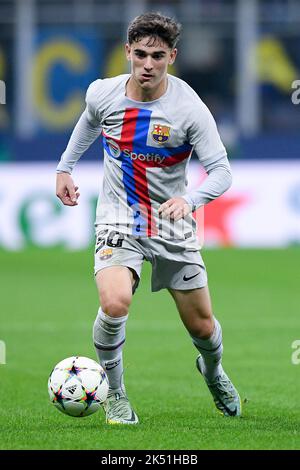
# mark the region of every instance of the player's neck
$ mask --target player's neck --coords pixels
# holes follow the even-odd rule
[[[127,83],[126,90],[126,96],[131,99],[136,101],[140,101],[144,102],[151,101],[158,99],[166,92],[168,84],[167,77],[162,80],[156,88],[150,90],[146,90],[141,87],[132,76]]]

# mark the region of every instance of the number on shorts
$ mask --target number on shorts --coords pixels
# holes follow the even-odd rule
[[[116,231],[111,231],[108,236],[107,241],[107,246],[114,247],[121,247],[124,239],[124,234],[121,233]]]
[[[108,232],[107,228],[106,230],[101,230],[97,235],[96,250],[96,254],[106,243],[106,236]]]

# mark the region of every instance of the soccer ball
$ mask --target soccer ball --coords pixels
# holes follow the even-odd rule
[[[74,417],[82,417],[90,415],[97,411],[107,397],[109,385],[107,376],[103,368],[95,361],[86,357],[74,356],[65,359],[58,363],[51,372],[48,382],[48,390],[51,401],[59,411]]]

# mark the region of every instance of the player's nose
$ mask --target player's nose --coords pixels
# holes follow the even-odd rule
[[[146,59],[146,60],[144,64],[144,68],[148,71],[152,69],[153,67],[152,60],[151,56],[148,56]]]

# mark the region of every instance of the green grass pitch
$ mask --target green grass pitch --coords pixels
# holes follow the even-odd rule
[[[0,274],[1,282],[0,313],[1,317],[0,340],[6,341],[6,365],[0,365],[1,406],[0,411],[1,449],[164,449],[300,449],[300,402],[299,398],[300,366],[292,364],[292,342],[300,337],[300,290],[299,286],[300,248],[292,247],[285,250],[248,250],[226,249],[204,250],[203,256],[207,266],[214,310],[223,327],[224,345],[224,367],[247,402],[243,408],[244,414],[242,419],[223,418],[216,412],[210,395],[194,364],[197,352],[181,324],[171,297],[165,291],[150,293],[150,267],[145,265],[142,281],[134,298],[127,329],[127,339],[124,351],[125,375],[128,394],[140,418],[140,425],[133,427],[109,427],[105,425],[103,410],[89,417],[78,419],[60,414],[48,400],[47,383],[49,373],[57,362],[70,355],[82,355],[95,358],[91,336],[93,322],[98,309],[97,296],[92,274],[93,256],[92,250],[74,253],[56,249],[40,251],[33,249],[19,253],[0,252]]]

